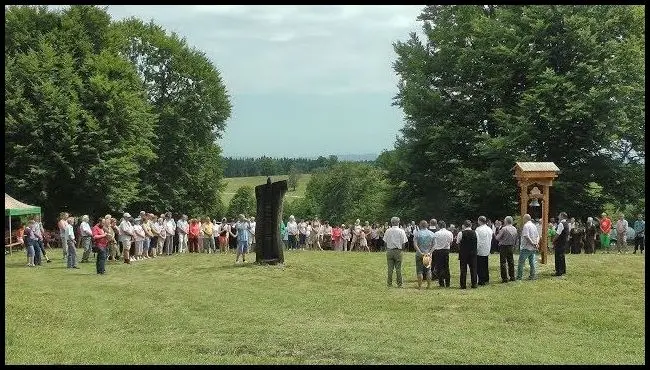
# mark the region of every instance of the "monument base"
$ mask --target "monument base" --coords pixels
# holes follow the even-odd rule
[[[265,265],[263,264],[274,265],[282,264],[282,261],[279,259],[264,259],[266,260],[256,261],[255,262],[256,264]]]

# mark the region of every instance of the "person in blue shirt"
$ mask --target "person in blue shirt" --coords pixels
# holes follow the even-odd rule
[[[246,262],[245,258],[248,251],[248,244],[249,238],[252,232],[250,223],[243,214],[240,214],[238,222],[235,225],[237,242],[236,259],[235,264],[239,263],[239,258],[242,257],[242,262]]]
[[[639,214],[637,219],[634,224],[635,239],[634,240],[635,248],[633,254],[636,254],[637,249],[640,249],[640,253],[643,254],[645,241],[645,222],[643,218],[643,215]]]
[[[427,221],[422,220],[419,225],[419,230],[413,233],[413,243],[416,253],[415,259],[416,261],[416,271],[418,283],[418,289],[421,289],[423,280],[426,276],[427,284],[427,289],[429,288],[432,279],[431,264],[431,258],[433,247],[435,233],[429,229]],[[428,256],[429,262],[426,266],[424,263],[423,258],[426,254]]]

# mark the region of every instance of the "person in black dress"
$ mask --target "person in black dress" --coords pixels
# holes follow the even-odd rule
[[[587,222],[585,229],[585,253],[590,254],[595,253],[595,245],[597,234],[597,227],[592,217],[588,217]]]
[[[467,270],[469,267],[471,286],[471,288],[477,288],[478,284],[477,283],[478,278],[476,269],[477,263],[477,239],[476,232],[471,228],[473,223],[469,220],[466,220],[463,225],[463,229],[458,236],[459,251],[460,271],[460,289],[466,289],[466,284]]]

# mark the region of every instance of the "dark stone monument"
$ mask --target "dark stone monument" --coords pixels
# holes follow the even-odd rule
[[[287,181],[285,180],[272,183],[269,176],[266,184],[260,185],[255,187],[255,192],[257,204],[256,229],[256,263],[261,264],[284,264],[283,245],[279,226],[281,221],[283,200],[284,195],[288,189]]]

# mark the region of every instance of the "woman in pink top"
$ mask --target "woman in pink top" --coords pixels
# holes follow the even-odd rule
[[[199,242],[200,226],[197,219],[192,219],[189,226],[188,243],[189,244],[188,248],[190,253],[199,253]]]

